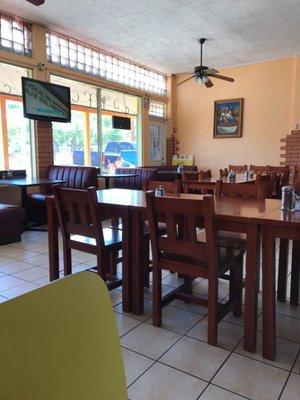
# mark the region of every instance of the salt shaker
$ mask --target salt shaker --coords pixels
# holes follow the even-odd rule
[[[155,196],[158,197],[163,197],[164,195],[164,189],[162,185],[159,186],[159,187],[155,189]]]
[[[234,171],[232,170],[231,169],[228,175],[229,182],[230,181],[234,181],[236,177],[236,175]]]
[[[295,191],[294,187],[290,186],[286,186],[282,187],[281,209],[281,210],[290,211],[294,211],[295,207]]]

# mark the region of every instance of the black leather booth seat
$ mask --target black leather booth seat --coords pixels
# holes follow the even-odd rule
[[[93,167],[67,166],[52,165],[48,167],[47,178],[53,180],[63,180],[66,182],[62,185],[67,188],[80,189],[86,189],[92,186],[98,187],[97,168]],[[46,209],[46,197],[52,194],[51,185],[49,185],[44,193],[35,193],[28,195],[27,204],[27,213],[29,220],[45,223],[47,218]]]
[[[22,208],[17,206],[0,203],[0,245],[8,244],[20,241],[21,239],[21,234],[23,231],[23,224],[25,217],[25,213]]]

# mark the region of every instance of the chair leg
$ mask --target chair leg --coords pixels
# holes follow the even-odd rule
[[[217,320],[218,298],[218,277],[215,277],[211,278],[210,276],[209,280],[208,301],[208,338],[207,340],[209,345],[216,345],[217,341]]]
[[[118,251],[112,251],[114,252],[110,253],[109,268],[109,274],[112,276],[116,276],[117,274],[117,267]]]
[[[193,292],[193,278],[189,276],[183,275],[184,282],[185,286],[184,289],[185,293],[191,296],[192,296]]]
[[[71,250],[67,245],[63,245],[63,250],[64,268],[64,276],[70,275],[72,272],[72,263],[71,254]]]
[[[162,321],[162,270],[155,266],[153,266],[153,292],[152,297],[153,303],[152,308],[153,306],[153,325],[156,326],[160,326]]]
[[[242,296],[243,274],[243,257],[241,257],[236,266],[230,270],[230,278],[229,295],[229,299],[230,301],[236,299],[237,299],[237,302],[233,309],[233,315],[236,317],[240,317],[242,313]]]
[[[279,265],[278,270],[278,285],[277,300],[281,302],[285,302],[286,298],[287,278],[288,253],[288,249],[289,241],[286,239],[280,239]]]
[[[106,284],[107,277],[106,279],[106,272],[109,266],[110,259],[109,254],[105,253],[101,254],[102,255],[97,254],[97,269],[98,273],[101,277]]]
[[[145,237],[143,240],[143,260],[144,278],[144,285],[145,287],[149,287],[150,283],[149,278],[149,261],[150,257],[149,244],[149,239]]]
[[[299,283],[300,277],[300,243],[296,241],[293,241],[292,261],[291,274],[291,286],[290,299],[290,303],[293,305],[298,305],[299,303],[299,287],[300,281]]]

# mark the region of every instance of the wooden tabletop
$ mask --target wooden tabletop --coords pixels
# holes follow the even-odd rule
[[[257,200],[249,199],[223,198],[215,198],[215,214],[224,218],[233,218],[262,219],[267,215],[280,209],[280,200],[275,199]],[[97,191],[98,201],[102,203],[113,205],[128,206],[126,207],[143,210],[146,209],[146,203],[145,192],[138,190],[122,189],[112,188],[114,189],[101,190]],[[197,194],[190,194],[182,193],[180,194],[169,194],[164,197],[169,197],[181,199],[201,200],[204,196]]]
[[[66,181],[62,180],[58,180],[42,179],[26,177],[27,178],[18,178],[6,179],[0,180],[0,187],[3,183],[3,185],[14,186],[26,187],[33,186],[40,186],[44,185],[55,184],[63,183]]]

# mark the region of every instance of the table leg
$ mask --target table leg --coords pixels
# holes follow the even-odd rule
[[[144,275],[143,252],[143,220],[141,220],[138,211],[131,211],[131,225],[132,233],[131,237],[132,255],[131,261],[132,269],[132,287],[133,309],[133,313],[139,315],[143,314],[144,308]]]
[[[245,294],[245,316],[244,339],[244,350],[251,352],[255,352],[256,347],[257,325],[257,299],[259,284],[259,244],[258,226],[254,224],[247,227],[247,241],[246,264]]]
[[[285,302],[286,298],[287,277],[288,259],[288,249],[289,241],[286,239],[280,239],[279,265],[278,274],[278,287],[277,300],[281,302]]]
[[[293,305],[298,305],[299,303],[299,296],[300,274],[300,242],[298,241],[293,241],[292,259],[291,278],[291,284],[290,303]]]
[[[131,239],[130,241],[131,235],[131,222],[129,217],[129,213],[125,213],[127,215],[122,217],[122,251],[122,308],[124,312],[130,312],[132,308],[132,292],[131,288],[132,280],[131,267],[130,269],[131,261]]]
[[[110,185],[109,182],[109,178],[105,177],[105,189],[109,189]]]
[[[263,266],[262,270],[263,274],[263,286],[262,295],[263,299],[262,330],[262,348],[263,357],[273,361],[276,355],[276,319],[275,288],[275,239],[271,227],[263,227],[262,232]]]
[[[58,234],[58,222],[57,215],[53,201],[47,201],[47,213],[48,235],[49,257],[49,265],[50,281],[52,281],[59,278],[59,269]]]
[[[29,225],[27,210],[27,187],[25,186],[20,186],[21,194],[21,205],[25,212],[25,218],[24,225],[24,229],[27,230]]]

